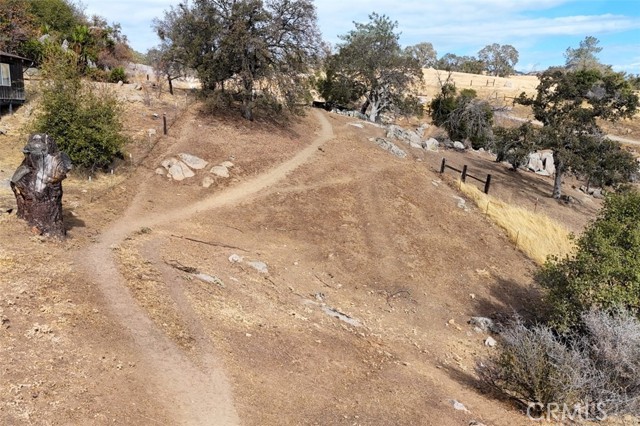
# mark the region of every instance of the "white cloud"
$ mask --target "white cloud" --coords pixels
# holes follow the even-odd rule
[[[527,50],[544,50],[540,45],[546,45],[553,37],[590,35],[597,36],[632,30],[640,30],[640,19],[614,14],[586,15],[580,13],[580,2],[573,0],[354,0],[315,0],[320,27],[326,40],[332,43],[340,41],[337,36],[353,29],[353,21],[365,22],[370,12],[385,14],[398,21],[401,34],[401,42],[406,45],[424,41],[432,42],[439,53],[452,52],[460,54],[474,54],[482,47],[491,43],[512,44],[520,51],[523,61]],[[176,5],[182,0],[84,0],[88,14],[97,14],[103,16],[110,22],[119,22],[134,48],[143,52],[157,44],[158,40],[151,26],[154,18],[162,18],[164,10],[168,10],[171,5]],[[547,9],[564,5],[572,5],[573,16],[541,17]],[[537,63],[543,55],[527,58],[528,62]],[[561,59],[565,46],[554,54]]]

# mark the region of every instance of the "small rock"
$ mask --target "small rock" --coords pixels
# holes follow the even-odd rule
[[[195,275],[195,277],[202,281],[207,283],[216,285],[222,288],[226,287],[225,286],[221,279],[217,277],[202,273],[198,273],[200,274]]]
[[[452,400],[451,403],[452,401],[453,408],[460,411],[469,412],[469,410],[460,402],[456,400]]]
[[[466,205],[466,200],[461,197],[457,196],[453,196],[453,198],[457,200],[457,207],[461,209],[467,210]]]
[[[229,172],[227,167],[221,165],[215,166],[209,172],[219,177],[228,178],[229,176]]]
[[[213,178],[209,177],[211,176],[207,176],[203,179],[202,184],[202,186],[205,188],[209,188],[214,182]]]
[[[204,169],[208,164],[208,162],[196,156],[189,154],[185,153],[181,153],[177,155],[181,160],[191,168],[197,170]]]
[[[235,254],[233,254],[227,259],[232,263],[240,263],[243,261],[243,257],[239,255]]]
[[[464,151],[465,149],[465,147],[463,143],[458,141],[454,141],[453,144],[453,148],[460,151]]]
[[[166,174],[166,170],[164,168],[160,167],[159,167],[155,169],[155,174],[161,175],[165,175]]]
[[[495,347],[497,345],[497,341],[492,337],[490,336],[484,341],[485,346],[491,347]]]
[[[157,130],[155,129],[149,129],[147,130],[148,136],[153,136],[157,134]]]
[[[117,85],[118,87],[122,87],[124,83],[123,82],[121,79],[120,81],[118,81]]]
[[[266,264],[266,263],[259,261],[250,261],[252,262],[248,262],[248,265],[252,267],[258,271],[258,272],[266,274],[268,273],[268,268]]]
[[[7,133],[7,129],[5,128],[0,128],[0,135],[6,135]]]

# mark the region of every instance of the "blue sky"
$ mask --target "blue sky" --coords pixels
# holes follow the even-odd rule
[[[398,22],[403,46],[427,41],[432,43],[440,56],[446,53],[461,55],[473,55],[490,43],[511,44],[520,52],[520,59],[515,68],[522,71],[543,70],[550,66],[564,64],[564,53],[567,47],[577,47],[583,38],[590,35],[599,39],[603,50],[599,56],[601,62],[612,65],[617,70],[640,74],[640,0],[370,0],[315,0],[319,23],[324,39],[332,43],[339,42],[338,35],[346,33],[353,28],[353,21],[364,22],[371,11],[387,15]],[[163,16],[163,11],[180,0],[83,0],[87,14],[99,14],[111,22],[120,22],[134,49],[143,52],[159,43],[151,27],[154,18]]]

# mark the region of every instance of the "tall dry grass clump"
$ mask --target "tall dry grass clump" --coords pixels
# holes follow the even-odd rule
[[[508,236],[517,246],[522,251],[539,264],[543,264],[549,255],[554,255],[561,258],[570,253],[574,246],[570,236],[570,232],[563,226],[541,213],[536,213],[521,207],[514,206],[483,193],[479,189],[472,185],[460,182],[460,190],[467,196],[472,199],[475,203],[489,218],[506,231]]]

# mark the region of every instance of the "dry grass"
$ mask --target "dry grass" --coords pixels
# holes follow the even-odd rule
[[[460,183],[460,190],[467,196],[473,200],[476,204],[489,218],[506,231],[508,236],[516,245],[521,250],[537,263],[542,264],[549,255],[563,256],[570,253],[573,249],[573,243],[570,238],[570,232],[563,226],[543,214],[531,211],[521,207],[514,206],[485,194],[473,185]]]

